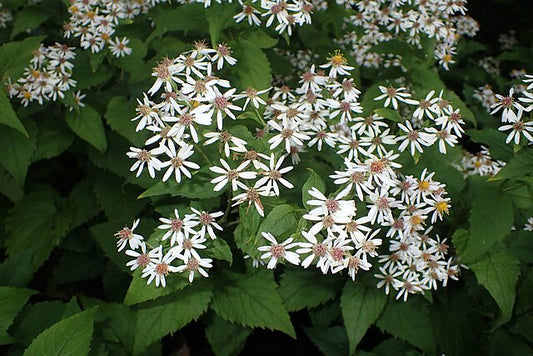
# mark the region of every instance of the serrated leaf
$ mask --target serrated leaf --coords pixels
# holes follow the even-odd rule
[[[516,292],[515,287],[520,273],[519,262],[514,255],[509,252],[504,246],[499,244],[494,247],[474,263],[468,265],[474,272],[479,283],[484,286],[495,300],[500,308],[505,322],[511,318]]]
[[[413,297],[406,302],[397,301],[388,304],[383,313],[377,321],[377,326],[381,329],[419,348],[428,354],[434,354],[436,350],[434,337],[428,308],[422,299]]]
[[[282,299],[287,311],[291,312],[306,308],[310,309],[324,303],[336,296],[339,286],[342,280],[331,276],[325,276],[317,270],[297,270],[287,269],[283,274],[280,281],[279,291]]]
[[[465,247],[462,256],[465,262],[471,261],[490,250],[496,243],[503,240],[509,233],[514,222],[513,215],[513,206],[511,200],[507,194],[499,191],[499,186],[492,184],[485,184],[484,186],[479,187],[472,201],[472,208],[470,212],[470,219],[469,236]]]
[[[0,193],[7,197],[10,201],[15,202],[21,199],[24,193],[22,187],[18,185],[13,176],[6,170],[0,166]]]
[[[302,187],[302,201],[305,207],[308,209],[311,207],[306,202],[314,198],[309,194],[309,190],[313,187],[324,193],[325,191],[325,184],[322,178],[312,169],[308,168],[310,174],[308,178]]]
[[[264,31],[260,30],[256,30],[247,34],[247,40],[253,43],[257,46],[261,48],[269,48],[273,47],[278,43],[278,39],[273,38],[266,34]]]
[[[235,57],[238,58],[238,62],[232,67],[232,71],[236,72],[240,80],[241,86],[243,90],[250,86],[258,90],[269,88],[271,85],[271,69],[270,64],[266,56],[260,47],[248,40],[242,39],[234,45]]]
[[[503,167],[491,180],[500,180],[505,179],[522,177],[528,175],[533,175],[533,150],[529,149],[525,149],[521,153],[516,155],[510,160],[508,164]]]
[[[214,239],[215,240],[210,239],[205,243],[207,247],[205,254],[206,254],[206,257],[210,257],[216,260],[221,260],[229,262],[231,266],[233,260],[233,256],[230,248],[228,244],[223,239],[219,237],[220,238]]]
[[[491,156],[496,159],[508,161],[513,155],[513,151],[511,147],[505,143],[505,134],[495,129],[487,128],[482,130],[467,130],[466,133],[474,142],[487,145],[490,150]]]
[[[387,298],[383,291],[377,289],[373,286],[369,287],[348,281],[343,289],[341,297],[341,306],[342,314],[350,347],[350,353],[354,352],[358,344],[365,334],[367,330],[376,320],[381,313],[386,303]]]
[[[191,3],[193,4],[185,4],[178,6],[157,6],[150,13],[151,17],[156,25],[155,29],[146,40],[145,43],[149,43],[153,39],[160,36],[166,32],[178,30],[186,31],[191,30],[206,33],[206,21],[204,7],[202,4]]]
[[[29,66],[29,62],[32,56],[33,51],[39,48],[40,44],[47,36],[36,36],[32,37],[28,37],[21,41],[13,41],[3,44],[0,48],[0,78],[5,74],[14,80],[22,75],[25,67]]]
[[[23,186],[28,168],[31,163],[31,158],[36,147],[35,130],[31,130],[30,137],[26,137],[21,133],[10,128],[2,128],[0,131],[0,152],[3,152],[0,156],[0,163],[13,177],[19,186]]]
[[[298,222],[296,216],[294,209],[291,205],[283,204],[275,207],[266,217],[260,225],[259,230],[257,234],[256,241],[260,241],[264,240],[261,233],[264,232],[269,232],[279,239],[286,237],[295,231]]]
[[[61,355],[77,355],[81,356],[89,354],[91,340],[93,332],[94,316],[98,308],[94,308],[82,312],[60,321],[44,331],[36,337],[28,348],[24,353],[24,356]]]
[[[172,178],[165,182],[158,182],[141,194],[138,198],[142,198],[166,195],[168,194],[172,196],[180,196],[192,199],[204,199],[213,198],[223,194],[223,191],[213,191],[213,185],[209,181],[209,177],[201,171],[193,176],[190,180],[185,177],[182,177],[182,181],[178,183]]]
[[[185,274],[172,274],[166,277],[167,286],[164,288],[160,287],[156,287],[154,283],[147,285],[147,279],[140,277],[140,271],[136,271],[128,289],[124,301],[124,305],[132,305],[156,299],[160,297],[165,296],[180,290],[189,285],[188,276]]]
[[[213,351],[218,356],[229,356],[238,354],[240,350],[244,347],[247,337],[251,334],[251,330],[228,322],[216,315],[213,317],[205,329],[206,336]]]
[[[66,117],[67,125],[81,138],[103,153],[107,148],[107,144],[105,132],[101,117],[95,109],[88,105],[80,108],[79,112],[73,111],[67,112]]]
[[[71,145],[74,140],[74,136],[65,123],[60,120],[52,120],[51,118],[42,121],[38,127],[36,148],[31,161],[36,161],[44,159],[48,159],[59,155],[67,149]]]
[[[328,327],[330,328],[312,327],[304,328],[305,332],[311,340],[320,350],[325,356],[332,356],[349,355],[349,345],[345,328],[341,326]]]
[[[105,114],[105,118],[110,127],[137,147],[143,146],[146,138],[141,132],[135,132],[135,125],[131,121],[131,117],[134,112],[133,108],[125,98],[121,96],[115,96],[110,100]]]
[[[199,317],[205,312],[212,297],[212,291],[190,287],[178,293],[147,303],[137,311],[137,329],[133,351],[134,354],[138,354],[144,350],[154,342],[169,333],[176,331]]]
[[[30,297],[38,292],[28,289],[2,286],[0,289],[0,300],[2,301],[0,304],[0,344],[10,343],[10,338],[7,333],[8,328],[17,314],[19,313]]]
[[[290,320],[289,315],[283,306],[282,301],[271,273],[266,271],[260,271],[252,275],[246,275],[234,273],[225,273],[223,278],[214,290],[214,295],[212,306],[216,313],[227,321],[240,324],[244,326],[265,328],[282,331],[295,339],[295,332]]]
[[[222,31],[224,28],[228,27],[228,24],[233,24],[234,22],[233,17],[238,11],[235,3],[228,3],[218,4],[214,3],[213,5],[206,10],[206,18],[208,23],[208,27],[212,45],[212,47],[216,48]]]
[[[385,108],[377,108],[379,109],[374,109],[374,112],[378,115],[390,120],[394,122],[402,123],[405,121],[402,117],[396,110]]]
[[[11,104],[4,91],[0,90],[0,124],[8,126],[18,131],[24,135],[24,136],[29,137],[28,133],[22,123],[13,109]]]

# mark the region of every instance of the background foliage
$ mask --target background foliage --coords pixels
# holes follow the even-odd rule
[[[368,355],[397,354],[530,354],[533,341],[533,271],[533,235],[521,229],[533,212],[533,153],[529,146],[517,152],[505,143],[505,134],[497,131],[498,124],[473,97],[474,89],[490,82],[495,92],[506,93],[510,84],[506,73],[515,68],[532,72],[533,34],[521,3],[512,1],[469,1],[470,15],[480,22],[481,32],[476,38],[461,40],[455,65],[448,71],[440,70],[422,54],[399,45],[380,50],[404,55],[407,80],[424,89],[447,89],[471,126],[461,145],[475,152],[482,143],[490,148],[494,158],[509,163],[495,179],[472,176],[465,179],[447,163],[448,158],[428,151],[419,160],[447,184],[453,204],[448,235],[467,269],[463,269],[460,280],[424,296],[412,296],[405,304],[385,295],[363,276],[355,283],[340,276],[322,276],[319,272],[287,268],[282,271],[251,271],[229,251],[264,229],[291,229],[283,224],[299,224],[288,206],[277,206],[260,225],[253,214],[234,231],[225,231],[215,256],[222,261],[209,278],[190,285],[185,279],[173,278],[166,289],[147,287],[138,270],[132,277],[125,265],[127,258],[116,252],[114,233],[137,216],[143,216],[142,233],[148,237],[156,226],[158,214],[166,213],[169,206],[194,200],[207,209],[221,200],[208,183],[197,186],[190,181],[169,190],[167,185],[133,177],[125,153],[130,145],[141,146],[146,138],[136,134],[130,119],[142,92],[152,85],[151,70],[163,56],[174,57],[189,47],[193,40],[227,41],[240,63],[228,70],[237,87],[269,88],[273,73],[289,74],[290,64],[271,49],[275,46],[294,50],[309,48],[324,58],[336,48],[329,36],[339,30],[341,8],[334,6],[315,18],[312,26],[298,28],[294,36],[283,38],[267,31],[233,23],[234,4],[216,4],[207,10],[200,4],[164,5],[119,26],[118,33],[129,37],[133,55],[117,59],[107,52],[76,51],[74,78],[86,96],[85,107],[70,112],[65,105],[49,102],[24,107],[0,91],[0,219],[5,223],[0,235],[3,260],[0,266],[0,349],[10,355],[79,354],[168,354],[172,352],[225,355],[258,352],[346,354],[355,352]],[[19,77],[39,43],[61,41],[61,26],[68,18],[65,2],[49,0],[33,5],[18,0],[5,0],[4,7],[12,10],[13,21],[0,31],[0,75]],[[361,68],[358,77],[364,108],[371,111],[378,84],[396,76],[394,69],[381,71]],[[491,54],[501,61],[501,75],[490,74],[480,68],[478,60]],[[501,52],[496,34],[515,29],[519,44]],[[62,101],[67,104],[74,100],[70,92]],[[302,172],[301,188],[310,172]],[[422,171],[420,166],[412,166],[413,173]],[[459,148],[449,155],[461,155]]]

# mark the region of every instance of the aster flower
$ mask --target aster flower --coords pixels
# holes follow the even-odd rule
[[[220,158],[220,162],[223,168],[217,166],[208,168],[215,173],[222,175],[211,180],[211,183],[215,184],[214,191],[219,191],[229,182],[233,191],[235,191],[240,187],[246,190],[246,185],[239,181],[239,179],[256,179],[256,172],[250,171],[243,171],[243,169],[247,167],[250,161],[246,161],[240,164],[236,169],[232,169],[227,162]]]
[[[170,145],[165,152],[170,159],[171,160],[161,163],[160,168],[169,167],[163,176],[162,181],[165,182],[169,179],[174,171],[175,178],[178,183],[182,182],[181,181],[181,174],[183,173],[189,180],[192,176],[188,168],[193,169],[200,169],[199,165],[193,162],[187,161],[188,158],[194,154],[193,147],[194,146],[186,144],[180,148],[177,153],[174,145]]]
[[[331,68],[329,72],[329,78],[335,78],[339,75],[350,75],[349,71],[355,68],[347,65],[347,60],[344,56],[340,51],[336,51],[335,53],[328,58],[329,62],[320,66],[320,68],[325,68],[323,69]]]
[[[273,191],[276,196],[279,196],[279,189],[278,182],[290,190],[294,187],[292,183],[283,178],[282,175],[292,170],[294,166],[289,166],[282,168],[281,167],[286,156],[284,155],[279,158],[276,163],[275,158],[273,152],[270,157],[270,161],[268,166],[261,162],[256,162],[256,168],[263,170],[260,174],[264,177],[259,178],[253,187],[257,188],[265,186],[265,190],[269,192]]]
[[[391,86],[387,87],[379,86],[379,89],[382,94],[373,99],[376,100],[381,100],[385,99],[384,107],[387,107],[392,104],[393,107],[396,111],[398,108],[398,101],[409,104],[414,105],[419,103],[414,100],[410,99],[411,94],[404,92],[406,89],[405,87],[395,88]]]
[[[177,267],[170,265],[176,257],[173,255],[172,251],[168,251],[163,257],[162,254],[157,256],[158,258],[150,262],[147,267],[144,268],[140,277],[144,278],[148,277],[147,284],[150,284],[155,278],[155,284],[157,288],[160,284],[161,285],[166,288],[166,281],[165,277],[171,272],[178,272]],[[162,246],[159,247],[162,249]]]
[[[164,241],[170,237],[170,245],[173,246],[177,243],[178,244],[182,244],[184,239],[188,238],[189,235],[193,235],[196,233],[193,228],[199,224],[194,215],[189,214],[185,215],[183,219],[180,217],[178,209],[174,209],[174,218],[165,218],[163,217],[159,218],[160,222],[164,224],[158,226],[158,229],[164,230],[168,230],[161,238],[162,241]]]
[[[206,269],[212,268],[212,264],[213,260],[209,258],[200,258],[198,259],[192,256],[186,257],[181,258],[181,256],[175,256],[178,258],[183,259],[184,264],[175,268],[176,272],[182,273],[188,270],[189,276],[188,278],[190,283],[192,283],[194,279],[195,274],[198,273],[202,276],[206,278],[209,276]]]
[[[221,226],[217,223],[215,219],[224,215],[224,213],[220,211],[209,213],[205,211],[200,211],[191,206],[191,209],[196,215],[199,221],[201,227],[197,234],[201,236],[202,238],[206,236],[206,231],[212,240],[216,239],[216,235],[214,229],[221,231],[223,230]]]
[[[127,226],[122,229],[113,235],[119,239],[117,242],[117,247],[119,252],[123,250],[128,244],[132,250],[135,250],[143,245],[144,245],[143,239],[144,239],[142,235],[136,234],[134,232],[135,228],[139,225],[140,219],[136,219],[138,220],[134,220],[131,229]]]
[[[154,263],[159,260],[162,256],[162,251],[161,246],[150,250],[147,254],[146,249],[146,245],[144,242],[140,244],[141,249],[141,253],[134,250],[128,250],[124,253],[127,255],[134,258],[134,259],[126,263],[126,267],[130,267],[131,271],[133,271],[139,267],[143,269],[149,265],[150,263]]]
[[[267,266],[268,269],[274,269],[279,261],[287,261],[295,265],[299,265],[300,261],[299,253],[295,252],[289,251],[290,249],[298,246],[298,243],[293,243],[293,238],[289,238],[280,244],[272,234],[268,232],[262,232],[262,236],[272,244],[258,247],[258,251],[264,252],[261,256],[261,260],[269,259]]]
[[[321,269],[322,273],[326,274],[328,270],[328,266],[327,263],[329,246],[328,245],[328,241],[319,242],[314,234],[305,231],[301,231],[301,235],[308,241],[306,242],[300,242],[299,245],[300,248],[295,252],[300,255],[310,253],[301,263],[302,268],[306,268],[316,259],[318,259],[316,266],[317,268]]]
[[[165,146],[160,146],[151,150],[142,149],[134,147],[130,147],[130,152],[127,152],[127,156],[130,158],[135,158],[137,161],[131,166],[130,171],[134,171],[137,170],[136,176],[139,177],[143,170],[145,166],[148,168],[149,174],[151,178],[155,178],[155,170],[160,171],[162,163],[156,156],[165,152]]]
[[[237,60],[231,56],[232,53],[231,48],[224,43],[222,43],[217,46],[216,50],[216,54],[212,57],[212,61],[217,63],[217,70],[221,70],[223,68],[224,62],[228,63],[229,65],[233,65],[237,63]]]

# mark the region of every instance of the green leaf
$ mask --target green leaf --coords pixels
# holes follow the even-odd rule
[[[256,237],[260,222],[261,222],[261,217],[255,208],[248,209],[248,207],[240,204],[239,211],[240,223],[234,231],[234,239],[237,246],[239,248],[245,253],[253,257],[259,257],[259,252],[255,244]]]
[[[241,85],[241,89],[245,89],[250,86],[258,90],[269,88],[271,85],[271,69],[270,64],[266,56],[259,46],[252,42],[251,41],[242,39],[234,45],[234,49],[235,53],[234,54],[238,61],[232,68],[237,74],[240,80]]]
[[[402,123],[405,121],[402,117],[396,110],[385,108],[377,108],[379,109],[374,109],[374,112],[378,115],[390,120],[394,122]]]
[[[49,19],[53,14],[53,12],[47,10],[47,8],[41,7],[28,7],[22,9],[16,13],[13,23],[13,28],[10,37],[12,39],[17,35],[27,30],[32,29],[37,27]]]
[[[381,313],[386,303],[387,298],[383,291],[378,290],[373,286],[368,287],[360,284],[356,284],[352,281],[348,281],[343,289],[341,297],[341,306],[342,314],[350,347],[350,353],[354,352],[358,344],[365,334],[367,330],[376,320]]]
[[[12,107],[11,104],[4,91],[0,90],[0,123],[10,127],[18,131],[27,137],[29,137],[28,133],[15,112]]]
[[[209,181],[209,177],[202,172],[198,172],[190,180],[183,176],[180,184],[171,178],[166,182],[160,182],[156,183],[139,196],[138,198],[154,197],[168,194],[172,196],[180,196],[192,199],[204,199],[213,198],[223,194],[223,191],[213,191],[213,185]]]
[[[214,3],[212,6],[205,10],[207,19],[210,37],[211,39],[212,47],[216,48],[221,34],[223,29],[227,28],[229,24],[230,25],[234,24],[233,16],[238,12],[237,7],[235,3],[227,3],[221,4]]]
[[[264,31],[260,30],[256,30],[247,34],[247,37],[246,37],[248,41],[253,43],[257,46],[261,48],[269,48],[273,47],[278,43],[278,39],[273,38],[266,34]]]
[[[302,201],[304,205],[309,210],[311,206],[307,204],[307,201],[314,199],[309,193],[309,190],[314,187],[323,193],[325,193],[325,184],[322,178],[312,169],[308,168],[310,175],[302,187]]]
[[[278,240],[288,236],[295,231],[298,221],[293,207],[287,204],[283,204],[275,207],[266,217],[260,225],[259,230],[257,234],[256,241],[263,241],[262,232],[269,232],[275,236]]]
[[[48,159],[57,156],[66,150],[74,141],[74,136],[65,123],[61,120],[53,120],[52,118],[48,118],[40,123],[38,128],[36,149],[31,160],[36,161],[44,159]]]
[[[436,91],[447,89],[445,85],[442,81],[436,71],[423,65],[416,65],[411,68],[410,76],[413,82],[419,85],[423,88],[427,90],[431,90],[432,89]]]
[[[522,177],[528,175],[533,175],[533,150],[529,149],[524,149],[521,153],[516,155],[510,160],[508,164],[501,169],[491,180],[498,180],[505,179]]]
[[[327,328],[317,327],[312,327],[304,328],[305,332],[311,340],[320,350],[324,355],[329,356],[349,355],[349,344],[345,328],[341,326],[336,326]]]
[[[6,170],[0,166],[0,193],[7,197],[10,201],[15,202],[21,199],[24,193],[22,186],[18,185],[13,176]]]
[[[94,318],[97,308],[93,308],[74,315],[58,322],[37,336],[25,352],[23,356],[30,356],[34,355],[38,356],[47,355],[77,355],[81,356],[89,354],[91,341],[93,330]]]
[[[503,245],[498,244],[487,253],[481,257],[474,263],[468,265],[474,272],[479,283],[484,286],[495,300],[502,311],[502,315],[505,321],[511,318],[516,292],[515,287],[520,273],[519,266],[519,262],[514,255],[507,250]]]
[[[218,356],[226,356],[237,355],[245,345],[247,337],[251,334],[251,330],[228,322],[216,315],[214,316],[205,329],[206,336],[213,351]]]
[[[179,292],[145,304],[137,312],[137,329],[133,351],[134,354],[138,354],[148,347],[154,342],[167,334],[175,331],[187,325],[190,321],[195,320],[205,312],[212,297],[212,291],[191,287]]]
[[[153,9],[150,14],[156,26],[156,28],[144,42],[148,43],[153,39],[160,36],[168,31],[174,31],[178,30],[185,31],[191,30],[206,33],[206,21],[204,7],[202,4],[193,3],[191,4],[185,4],[178,6],[158,6]]]
[[[407,302],[397,302],[389,303],[377,322],[377,326],[381,329],[419,348],[428,354],[432,354],[436,353],[435,342],[429,312],[427,305],[422,298],[411,297]]]
[[[287,311],[291,312],[306,308],[313,308],[335,297],[339,288],[340,284],[342,280],[333,276],[325,276],[317,270],[297,270],[287,269],[283,274],[281,278],[279,289],[280,294]]]
[[[141,132],[135,132],[135,124],[130,121],[134,112],[133,108],[127,100],[122,96],[115,96],[110,100],[105,114],[105,118],[110,127],[119,134],[127,139],[137,147],[143,146],[146,138]]]
[[[444,93],[444,98],[447,98],[450,102],[454,109],[460,109],[460,113],[461,115],[465,120],[470,122],[475,125],[476,123],[476,119],[474,114],[462,100],[458,95],[454,92],[450,90],[446,90]]]
[[[259,271],[252,275],[246,275],[234,273],[225,273],[221,281],[219,281],[214,291],[214,298],[212,303],[212,307],[219,316],[230,322],[237,323],[244,326],[266,328],[281,331],[294,338],[296,337],[294,328],[291,323],[289,315],[284,307],[275,282],[270,271]]]
[[[107,144],[105,132],[101,117],[95,109],[87,105],[80,108],[79,112],[73,111],[66,113],[66,119],[67,125],[80,137],[87,142],[100,151],[103,152],[107,149]]]
[[[31,296],[38,292],[32,290],[12,287],[2,287],[0,289],[0,300],[2,301],[0,304],[0,345],[12,342],[11,337],[7,334],[7,330],[13,321],[13,320],[23,307]]]
[[[125,225],[118,225],[114,222],[105,222],[107,223],[96,224],[90,227],[90,233],[103,251],[106,257],[110,259],[118,267],[124,272],[128,271],[126,264],[130,259],[129,256],[117,251],[116,243],[117,238],[113,235]],[[140,283],[138,287],[139,291],[145,291],[140,287],[146,287],[146,281],[142,280],[144,284]]]
[[[40,45],[46,36],[36,36],[32,37],[28,37],[21,41],[14,41],[3,44],[0,48],[0,77],[3,77],[4,74],[15,80],[23,74],[24,68],[29,66],[29,62],[34,51],[39,48]]]
[[[512,147],[505,143],[505,134],[495,129],[488,128],[481,130],[466,130],[466,133],[474,142],[487,145],[490,150],[491,156],[496,159],[503,160],[507,161],[513,157],[513,152]]]
[[[167,286],[164,288],[160,287],[156,287],[154,283],[147,285],[147,279],[140,277],[140,271],[136,271],[126,294],[124,301],[124,305],[132,305],[156,299],[160,297],[165,296],[182,289],[189,285],[187,274],[173,274],[166,277]]]
[[[31,163],[31,159],[36,146],[35,130],[31,130],[30,137],[26,137],[21,133],[10,128],[2,128],[0,131],[0,152],[3,152],[0,156],[0,163],[13,177],[19,186],[23,186],[28,167]]]
[[[514,222],[513,215],[513,206],[511,200],[508,195],[499,191],[499,186],[492,184],[485,184],[478,189],[472,200],[472,208],[470,212],[470,235],[462,256],[465,262],[471,261],[490,250],[496,243],[503,240],[509,233]]]
[[[220,238],[214,239],[215,240],[210,239],[205,243],[207,247],[206,252],[206,257],[210,257],[216,260],[223,260],[228,262],[232,265],[233,257],[230,248],[226,241],[219,237]]]

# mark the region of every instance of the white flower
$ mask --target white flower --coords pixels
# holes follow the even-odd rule
[[[490,113],[491,115],[497,112],[501,109],[503,109],[501,118],[502,122],[513,122],[517,120],[517,116],[514,110],[523,111],[524,107],[520,103],[515,101],[513,97],[514,92],[514,88],[511,88],[508,96],[504,96],[499,94],[495,94],[497,102],[491,106],[492,111]]]
[[[128,243],[132,250],[136,250],[138,247],[142,247],[144,244],[143,240],[143,236],[133,233],[135,229],[138,225],[141,219],[138,219],[133,222],[131,229],[127,226],[113,235],[120,239],[117,242],[117,247],[119,252],[123,250]]]
[[[220,140],[220,145],[219,152],[223,151],[227,158],[230,156],[230,151],[238,152],[243,153],[247,151],[246,146],[247,142],[231,134],[227,131],[220,132],[209,132],[203,135],[208,139],[204,143],[204,145],[208,145]],[[230,147],[231,142],[234,146]]]
[[[116,57],[122,57],[131,54],[132,50],[131,48],[127,47],[128,42],[129,44],[129,39],[125,37],[121,38],[120,40],[117,36],[114,41],[112,40],[109,41],[110,49],[112,54]]]
[[[256,168],[262,170],[261,174],[264,175],[255,183],[254,187],[257,188],[265,186],[265,190],[269,192],[273,191],[276,196],[279,196],[279,189],[278,182],[290,190],[294,187],[292,183],[283,178],[282,175],[292,170],[294,166],[289,166],[282,168],[281,167],[286,156],[284,155],[279,158],[277,162],[275,160],[274,155],[272,152],[269,162],[269,166],[268,166],[261,162],[256,162]]]
[[[278,243],[276,239],[271,233],[267,232],[262,232],[262,236],[270,242],[271,242],[271,245],[263,246],[258,247],[258,250],[265,253],[261,255],[260,259],[270,259],[267,265],[267,269],[271,269],[275,268],[279,260],[285,260],[295,265],[299,265],[300,261],[299,254],[288,250],[294,247],[298,246],[298,243],[292,243],[293,239],[289,238],[280,244]]]
[[[379,267],[380,273],[373,276],[381,280],[377,284],[378,289],[385,286],[385,292],[387,296],[390,291],[390,287],[395,288],[393,289],[398,289],[402,282],[396,277],[399,277],[404,273],[395,266],[393,265],[387,269],[383,267]]]
[[[229,65],[233,65],[237,63],[237,61],[235,58],[231,57],[232,52],[230,47],[223,43],[217,45],[216,52],[212,59],[213,62],[217,61],[217,70],[221,70],[223,68],[224,62],[224,61],[228,63]]]
[[[411,97],[411,94],[403,92],[407,89],[403,87],[398,88],[394,88],[390,85],[388,88],[383,86],[379,86],[379,89],[383,94],[373,99],[376,100],[381,100],[386,98],[384,105],[384,107],[388,107],[391,104],[396,111],[398,108],[398,101],[414,105],[419,104],[415,100],[407,99]]]
[[[270,147],[271,151],[285,140],[285,148],[287,153],[291,153],[291,146],[303,146],[303,140],[309,140],[310,138],[306,133],[300,132],[296,123],[283,123],[283,126],[273,120],[269,121],[269,125],[276,130],[280,132],[268,140]]]
[[[236,202],[231,205],[236,206],[248,201],[248,207],[247,212],[252,203],[253,203],[260,216],[264,217],[264,209],[261,202],[260,197],[263,196],[268,196],[271,194],[263,187],[257,188],[253,188],[245,187],[245,192],[237,195],[231,199]]]
[[[182,182],[181,181],[181,173],[183,173],[186,177],[190,179],[192,177],[191,174],[187,168],[196,169],[200,169],[199,165],[193,162],[187,161],[188,158],[194,154],[193,147],[194,146],[185,144],[185,145],[181,147],[177,153],[173,144],[167,148],[165,153],[169,156],[170,160],[162,163],[159,168],[169,167],[168,168],[163,177],[162,181],[165,182],[169,179],[174,171],[175,178],[178,183]]]
[[[193,228],[200,223],[196,220],[195,221],[195,216],[191,214],[185,215],[183,219],[180,218],[178,209],[174,209],[175,218],[164,218],[162,217],[158,219],[164,224],[158,226],[158,229],[165,230],[169,230],[162,236],[161,240],[163,241],[170,237],[171,237],[170,243],[171,247],[177,243],[182,244],[184,239],[189,237],[190,233],[194,235],[196,233]]]
[[[221,232],[223,230],[221,226],[217,223],[215,219],[219,217],[224,215],[224,213],[220,211],[211,213],[204,211],[200,211],[191,206],[191,209],[196,215],[199,220],[201,227],[200,231],[196,232],[202,237],[205,237],[206,231],[212,239],[216,239],[216,235],[214,231],[213,227]]]
[[[435,127],[431,127],[425,129],[427,133],[431,134],[434,138],[432,141],[433,144],[437,139],[439,147],[439,150],[442,154],[446,154],[446,144],[452,147],[454,147],[457,142],[457,136],[450,133],[450,130],[446,129],[437,130]]]
[[[335,53],[328,58],[329,62],[320,66],[322,68],[331,68],[329,73],[329,77],[335,78],[339,75],[350,75],[349,71],[355,68],[347,65],[347,60],[344,56],[340,51],[336,51]]]
[[[533,143],[533,121],[525,122],[521,120],[522,112],[520,110],[516,121],[512,121],[510,125],[504,125],[498,128],[499,131],[503,131],[512,130],[507,137],[506,142],[507,143],[511,142],[514,137],[514,143],[518,145],[520,142],[521,133],[529,142]]]
[[[160,170],[162,163],[156,156],[165,152],[165,146],[158,146],[160,147],[150,150],[143,149],[132,147],[130,147],[130,152],[126,152],[128,157],[137,159],[130,169],[131,172],[137,170],[136,176],[139,177],[143,170],[145,165],[146,164],[151,178],[155,178],[155,170]]]
[[[187,260],[191,257],[198,259],[202,259],[196,250],[206,249],[206,247],[203,243],[207,240],[205,238],[198,234],[191,237],[185,237],[178,245],[174,246],[171,250],[178,259]]]
[[[433,141],[433,136],[427,133],[418,131],[414,129],[409,121],[405,121],[405,125],[401,123],[398,123],[398,126],[402,131],[406,132],[406,135],[398,136],[398,138],[401,142],[398,148],[402,153],[406,149],[409,144],[410,147],[410,152],[413,157],[415,154],[415,150],[423,154],[423,150],[422,146],[430,146]]]
[[[197,272],[201,275],[206,278],[209,276],[206,269],[212,268],[212,259],[208,258],[200,258],[198,259],[194,257],[183,257],[184,265],[176,267],[176,272],[183,273],[181,272],[188,271],[189,273],[189,282],[192,283],[194,279],[195,273]]]
[[[528,231],[533,231],[533,217],[529,217],[531,218],[528,218],[527,222],[524,226],[523,230]]]
[[[321,269],[322,273],[326,274],[328,270],[328,266],[327,263],[329,246],[327,241],[319,242],[314,234],[305,231],[301,231],[302,236],[309,242],[300,242],[299,245],[300,249],[296,250],[296,253],[301,254],[306,254],[311,252],[301,263],[302,267],[307,268],[317,257],[318,259],[316,266],[317,268]]]
[[[162,251],[160,247],[153,249],[146,254],[146,247],[145,243],[141,243],[141,253],[133,250],[128,250],[124,253],[129,256],[134,257],[134,259],[126,263],[126,266],[129,267],[132,271],[139,267],[143,269],[148,266],[152,262],[157,262],[161,257]]]
[[[234,18],[236,23],[238,23],[247,18],[249,25],[251,26],[254,24],[260,27],[261,21],[258,17],[257,14],[261,14],[262,13],[250,5],[243,5],[243,8],[241,12],[234,16],[232,17]]]
[[[195,98],[199,101],[209,101],[212,105],[211,114],[216,110],[217,123],[217,127],[220,131],[223,126],[223,120],[224,114],[230,117],[231,119],[236,120],[235,116],[231,110],[241,111],[242,109],[238,106],[232,104],[231,100],[233,97],[233,93],[237,90],[234,88],[230,89],[223,94],[215,86],[213,91],[206,94],[204,98]]]
[[[380,191],[378,188],[368,196],[371,202],[372,203],[366,207],[370,209],[368,215],[372,224],[376,223],[381,224],[387,221],[393,221],[392,208],[398,207],[399,203],[392,197],[389,197],[388,189],[386,186],[382,186]]]
[[[245,98],[246,98],[246,100],[243,106],[243,110],[246,110],[247,105],[251,102],[255,108],[259,108],[260,105],[266,105],[266,102],[258,96],[267,93],[270,89],[270,88],[259,91],[252,87],[248,87],[245,91],[241,93],[234,96],[234,100],[239,100]]]
[[[249,165],[249,161],[245,161],[239,165],[236,169],[232,169],[227,162],[222,159],[220,159],[223,168],[217,166],[208,168],[213,172],[222,175],[218,177],[211,180],[211,183],[215,184],[214,191],[220,191],[229,181],[234,192],[240,187],[246,190],[246,185],[239,181],[240,178],[245,179],[255,179],[257,172],[247,171],[241,171]]]
[[[425,99],[418,101],[418,107],[413,114],[413,118],[415,118],[419,121],[423,120],[423,117],[426,116],[433,121],[434,119],[433,113],[434,114],[438,115],[441,109],[436,105],[440,99],[436,97],[432,98],[436,91],[432,90],[426,95]]]
[[[157,288],[160,284],[164,287],[166,286],[166,281],[165,277],[167,276],[169,272],[177,272],[177,267],[170,265],[175,258],[175,257],[170,250],[164,257],[162,254],[158,254],[158,258],[150,262],[148,266],[143,269],[141,277],[144,278],[148,277],[147,284],[150,284],[155,278],[155,283]],[[158,248],[162,249],[162,245]]]
[[[465,123],[460,113],[460,109],[456,109],[456,110],[446,115],[441,116],[435,120],[436,124],[441,126],[441,129],[446,129],[451,132],[453,130],[457,136],[461,137],[464,132],[462,125],[466,124]]]

